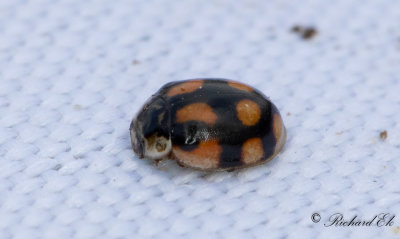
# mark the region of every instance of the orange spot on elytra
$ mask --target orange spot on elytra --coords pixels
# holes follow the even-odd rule
[[[177,159],[179,161],[185,165],[196,168],[203,169],[213,169],[217,168],[219,164],[219,160],[222,149],[216,140],[209,140],[207,141],[201,141],[198,146],[198,147],[193,150],[189,151],[182,150],[179,146],[173,146],[173,153]]]
[[[228,84],[230,86],[237,89],[245,91],[251,92],[253,91],[253,87],[252,89],[251,87],[241,83],[237,82],[229,81]]]
[[[236,104],[237,115],[239,119],[244,125],[248,126],[252,126],[258,123],[259,120],[261,116],[261,111],[258,105],[253,101],[246,99],[239,101],[237,105]]]
[[[186,106],[178,110],[176,114],[178,124],[179,123],[181,123],[189,121],[202,121],[209,124],[214,124],[216,121],[218,117],[217,116],[213,111],[211,107],[205,103],[194,103]]]
[[[257,162],[261,160],[264,156],[264,152],[261,139],[259,138],[253,138],[249,139],[243,144],[242,149],[242,153],[241,158],[242,156],[242,162],[245,164],[252,164]]]
[[[280,117],[279,113],[274,113],[273,118],[273,127],[272,125],[273,132],[276,142],[279,142],[280,138],[281,140],[283,129],[283,122],[281,116]]]
[[[203,80],[192,80],[194,81],[190,81],[179,84],[173,87],[168,91],[167,95],[170,97],[175,96],[180,94],[189,93],[196,91],[196,90],[201,88],[203,84]]]

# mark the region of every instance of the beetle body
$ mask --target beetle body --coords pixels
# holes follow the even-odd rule
[[[179,165],[202,170],[228,170],[252,166],[266,162],[278,154],[284,146],[286,139],[286,131],[279,112],[275,105],[261,93],[248,85],[224,79],[198,79],[172,82],[165,85],[154,95],[147,102],[132,121],[130,129],[133,150],[142,158],[160,159],[167,158],[175,159]]]

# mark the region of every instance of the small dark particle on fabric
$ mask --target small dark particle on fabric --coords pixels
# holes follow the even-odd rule
[[[291,31],[298,34],[301,37],[306,40],[309,40],[315,37],[318,33],[317,29],[313,27],[308,27],[297,25],[296,25],[292,27]]]
[[[296,26],[293,26],[291,30],[293,31],[291,32],[295,32],[298,33],[302,31],[302,27],[298,25],[294,25]]]
[[[380,133],[380,137],[383,141],[384,140],[387,138],[388,134],[386,130],[385,130],[381,132]]]
[[[132,61],[133,66],[134,65],[136,65],[140,64],[140,61],[135,59],[135,60]]]

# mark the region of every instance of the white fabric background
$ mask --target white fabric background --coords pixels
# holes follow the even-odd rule
[[[0,238],[289,238],[376,238],[380,236],[398,238],[400,229],[400,111],[400,2],[392,0],[336,1],[246,0],[186,1],[103,1],[1,0],[0,9]],[[219,77],[235,79],[256,87],[270,97],[280,110],[288,131],[288,140],[283,152],[274,161],[258,167],[233,172],[207,173],[180,168],[173,162],[161,162],[158,168],[150,161],[138,159],[132,152],[128,130],[131,119],[146,99],[166,82],[197,77]],[[382,212],[396,214],[393,227],[324,227],[327,217],[336,212],[343,213],[347,220],[356,215],[366,220]],[[295,23],[318,28],[318,35],[312,40],[304,40],[289,30]],[[313,212],[321,213],[321,222],[313,223],[310,217]],[[388,130],[388,138],[384,141],[378,137],[382,130]]]

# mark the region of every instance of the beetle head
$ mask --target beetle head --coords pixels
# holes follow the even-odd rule
[[[130,131],[132,146],[135,153],[139,155],[140,158],[161,159],[168,155],[172,148],[169,130],[169,112],[167,102],[160,96],[155,96],[150,99],[137,114],[131,124]]]

